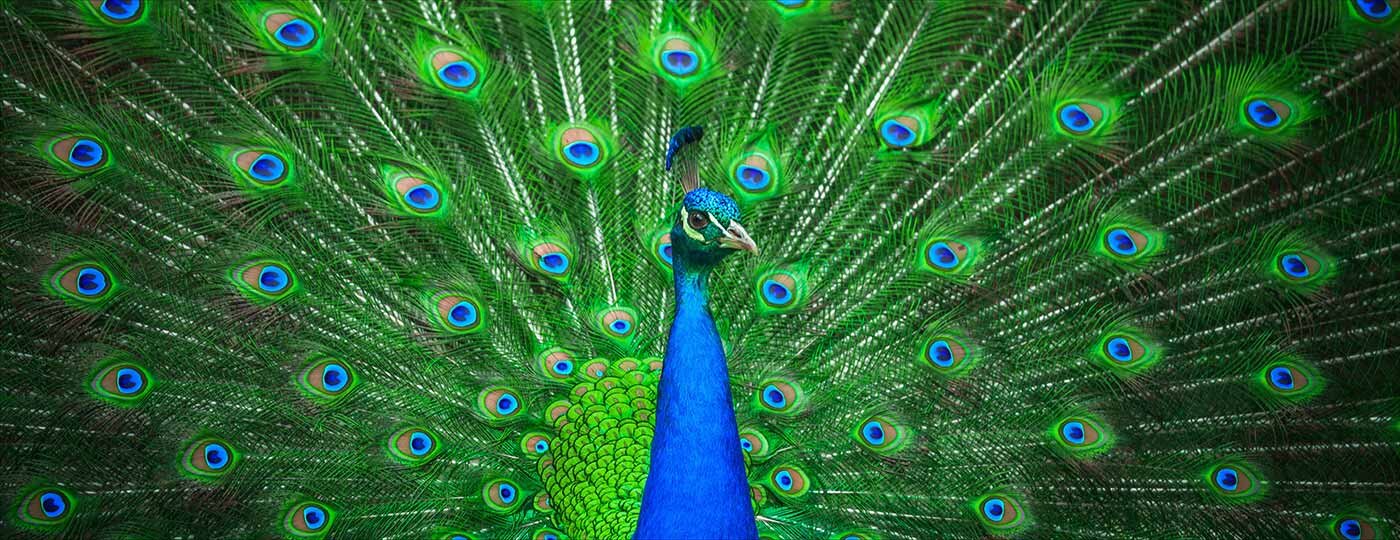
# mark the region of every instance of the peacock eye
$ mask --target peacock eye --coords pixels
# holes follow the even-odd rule
[[[1355,517],[1344,517],[1335,521],[1333,526],[1333,530],[1337,538],[1348,540],[1375,540],[1379,537],[1374,526],[1369,522],[1363,519]]]
[[[709,214],[703,211],[692,211],[688,213],[687,220],[687,224],[691,230],[698,232],[704,229],[710,222]]]
[[[105,146],[94,138],[75,136],[71,136],[52,143],[50,150],[55,157],[74,170],[81,172],[94,170],[105,164],[108,158]]]
[[[443,201],[442,192],[433,182],[420,178],[406,175],[396,180],[393,186],[395,192],[399,195],[401,203],[411,212],[417,214],[430,214],[441,208]]]
[[[292,507],[287,515],[285,524],[291,536],[296,537],[314,536],[322,534],[329,529],[334,516],[327,508],[320,504],[312,502],[305,502]]]
[[[572,355],[568,352],[561,349],[556,348],[547,350],[540,354],[539,359],[539,365],[542,372],[547,376],[556,380],[561,380],[569,378],[574,372],[576,368]]]
[[[784,414],[790,414],[798,411],[798,405],[803,396],[799,387],[792,382],[780,379],[772,379],[764,382],[760,385],[756,401],[762,411]]]
[[[666,71],[675,76],[684,77],[695,73],[699,67],[700,61],[692,45],[683,39],[674,38],[664,42],[660,56],[661,65]]]
[[[560,142],[561,146],[560,151],[562,156],[567,163],[576,167],[589,167],[595,164],[600,160],[602,153],[596,137],[587,129],[575,127],[567,129],[562,133]]]
[[[504,513],[513,510],[521,499],[518,487],[509,481],[502,479],[498,479],[487,483],[483,491],[483,497],[492,510]]]
[[[478,397],[478,409],[485,419],[492,422],[500,422],[517,416],[523,408],[523,404],[515,391],[505,387],[492,387],[484,390]]]
[[[799,497],[806,494],[809,487],[807,478],[804,472],[796,466],[786,465],[774,468],[769,474],[769,485],[782,497]]]
[[[315,45],[318,37],[315,27],[305,19],[290,13],[271,13],[264,19],[264,27],[276,41],[278,45],[289,51],[296,52],[308,50]]]
[[[238,460],[238,455],[229,444],[221,440],[212,438],[199,440],[189,445],[182,457],[181,465],[185,472],[197,479],[205,481],[210,481],[218,478],[231,470]]]
[[[234,284],[251,300],[258,302],[268,302],[276,300],[287,295],[297,287],[297,281],[295,275],[287,264],[274,260],[261,260],[248,263],[236,269],[233,277]]]
[[[18,517],[27,524],[44,527],[56,525],[71,516],[73,505],[71,497],[63,491],[54,488],[37,490],[30,495],[26,503],[21,506]]]
[[[450,50],[441,50],[431,56],[430,62],[436,74],[437,80],[444,88],[457,91],[468,91],[476,85],[479,77],[478,69],[460,53]]]
[[[1269,131],[1282,127],[1291,115],[1293,109],[1287,104],[1278,100],[1266,98],[1256,98],[1245,101],[1244,109],[1245,117],[1251,125],[1261,130]]]
[[[552,277],[560,277],[566,275],[570,268],[570,255],[564,246],[551,242],[545,242],[535,246],[532,250],[533,262],[538,269]]]
[[[1079,135],[1093,132],[1104,115],[1102,108],[1086,102],[1067,103],[1060,107],[1057,113],[1057,118],[1060,126],[1066,131],[1072,134]]]
[[[276,185],[286,178],[289,169],[286,161],[276,153],[260,150],[249,150],[239,153],[235,158],[235,162],[239,169],[250,179],[257,184],[267,186]]]
[[[1321,270],[1321,264],[1318,259],[1304,252],[1287,252],[1278,257],[1278,267],[1288,279],[1299,281],[1306,280],[1315,275]]]
[[[1262,494],[1262,489],[1258,475],[1249,465],[1242,463],[1226,463],[1214,467],[1207,472],[1206,477],[1209,486],[1214,494],[1223,498],[1237,500],[1256,497]]]
[[[57,289],[73,299],[89,302],[104,298],[112,289],[112,281],[110,273],[100,265],[93,263],[80,263],[68,267],[56,273],[52,280],[53,284]]]
[[[1353,4],[1357,12],[1367,19],[1373,22],[1385,21],[1392,13],[1392,8],[1389,0],[1354,0]]]
[[[426,428],[418,427],[409,427],[397,431],[389,440],[389,450],[392,457],[406,465],[413,466],[420,465],[428,461],[438,453],[439,445],[436,436]]]
[[[116,24],[125,24],[135,21],[142,14],[144,6],[142,0],[90,0],[91,4],[96,7],[99,14],[109,22]]]
[[[532,432],[527,434],[522,438],[521,447],[524,454],[528,457],[533,459],[544,455],[550,450],[550,439],[548,435],[537,432]]]
[[[91,388],[97,396],[115,405],[122,406],[132,405],[146,396],[150,390],[150,374],[142,367],[132,362],[120,362],[100,370],[91,382]]]

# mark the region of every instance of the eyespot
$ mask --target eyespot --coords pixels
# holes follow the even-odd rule
[[[1119,257],[1130,258],[1139,254],[1145,250],[1148,242],[1147,236],[1140,232],[1129,228],[1118,227],[1111,229],[1105,234],[1104,241],[1108,250]]]
[[[96,396],[115,405],[124,406],[135,404],[148,395],[151,389],[151,376],[141,365],[125,361],[120,361],[103,367],[91,380],[90,387]]]
[[[524,408],[518,393],[506,387],[491,387],[483,391],[478,398],[478,404],[480,411],[487,420],[494,421],[502,421],[516,417]]]
[[[778,413],[789,413],[796,412],[798,403],[801,399],[800,389],[792,383],[781,379],[770,379],[760,384],[756,400],[761,410]]]
[[[466,333],[479,329],[482,321],[478,305],[474,299],[453,294],[447,294],[439,298],[436,302],[436,307],[440,322],[443,328],[451,332]]]
[[[897,116],[883,121],[880,125],[880,136],[887,145],[897,148],[907,147],[915,143],[918,137],[920,127],[918,120],[909,116]]]
[[[1267,98],[1253,98],[1245,101],[1243,113],[1248,124],[1263,131],[1272,131],[1285,125],[1292,111],[1290,106],[1279,100]]]
[[[69,298],[85,303],[90,303],[107,298],[115,288],[115,282],[106,268],[96,263],[85,262],[70,265],[55,273],[52,282],[54,288]]]
[[[1355,11],[1362,17],[1372,22],[1380,22],[1384,21],[1390,17],[1392,13],[1392,8],[1389,0],[1353,0],[1352,5]]]
[[[679,77],[685,77],[696,73],[700,66],[700,59],[695,51],[695,47],[684,39],[672,38],[664,42],[661,48],[659,59],[661,66],[666,72]]]
[[[748,156],[734,171],[734,177],[740,188],[751,193],[761,192],[767,190],[771,184],[771,175],[772,165],[766,157],[756,154]]]
[[[766,457],[769,453],[771,449],[769,443],[766,438],[762,433],[752,429],[744,429],[739,432],[741,450],[747,453],[751,458],[758,459]]]
[[[1376,527],[1367,520],[1362,518],[1349,516],[1343,516],[1333,521],[1331,529],[1336,538],[1347,540],[1375,540],[1381,536],[1377,534]]]
[[[429,63],[435,75],[436,82],[444,89],[461,92],[469,91],[477,86],[480,77],[478,67],[462,53],[448,49],[439,49],[431,55]]]
[[[236,153],[234,163],[239,171],[256,186],[269,187],[280,184],[289,177],[291,170],[289,163],[280,155],[270,150],[252,149]]]
[[[1095,456],[1108,451],[1112,446],[1113,440],[1111,435],[1096,418],[1085,416],[1069,416],[1051,425],[1051,437],[1058,445],[1058,449],[1071,457],[1084,458]]]
[[[1278,259],[1278,267],[1286,279],[1297,281],[1305,281],[1319,274],[1322,265],[1318,259],[1304,252],[1298,251],[1292,251],[1281,254]]]
[[[1281,365],[1270,368],[1268,374],[1268,379],[1271,386],[1278,391],[1289,392],[1306,386],[1307,382],[1306,376],[1290,367]]]
[[[440,450],[439,438],[429,429],[417,426],[411,426],[397,431],[389,438],[388,449],[391,456],[398,461],[409,466],[417,466],[426,463],[436,456]]]
[[[669,270],[673,265],[674,249],[672,243],[670,233],[665,233],[659,237],[657,241],[653,244],[653,249],[657,257]]]
[[[394,188],[398,194],[404,209],[412,213],[423,215],[435,213],[442,208],[445,200],[440,189],[433,183],[425,179],[413,176],[402,176],[395,181]]]
[[[879,416],[873,416],[858,424],[853,436],[859,444],[865,448],[878,453],[887,454],[895,452],[903,448],[907,439],[907,436],[903,427],[886,418]]]
[[[337,359],[329,358],[322,358],[312,362],[309,367],[302,371],[298,381],[300,388],[310,397],[321,402],[332,402],[348,394],[358,383],[357,376],[348,363]]]
[[[1074,135],[1082,135],[1091,133],[1096,130],[1104,116],[1104,112],[1102,108],[1096,105],[1084,102],[1062,104],[1058,109],[1057,115],[1058,125],[1067,132]]]
[[[334,520],[334,514],[325,506],[316,502],[303,502],[292,506],[285,517],[285,526],[289,534],[296,537],[318,537],[329,531]]]
[[[183,472],[195,479],[203,481],[211,481],[221,477],[233,470],[240,456],[228,442],[216,438],[201,438],[188,445],[182,455],[181,464]]]
[[[550,242],[546,242],[536,245],[532,250],[533,260],[536,268],[547,275],[554,277],[561,277],[566,275],[570,269],[571,261],[569,253],[563,246]]]
[[[52,527],[67,521],[73,514],[75,505],[74,500],[67,492],[56,488],[41,488],[30,493],[25,503],[20,506],[18,516],[20,520],[30,525],[44,527]]]
[[[965,244],[949,239],[941,239],[930,242],[925,249],[925,261],[930,269],[939,272],[948,272],[957,270],[966,263],[969,253],[969,247]]]
[[[1141,344],[1132,338],[1127,336],[1117,336],[1109,339],[1105,345],[1105,353],[1114,361],[1122,363],[1130,363],[1141,357],[1145,353]]]
[[[1018,501],[1007,494],[991,494],[980,499],[977,504],[978,517],[986,527],[995,531],[1005,531],[1016,528],[1022,525],[1025,517]]]
[[[536,530],[532,536],[532,540],[560,540],[564,537],[557,531],[547,527]]]
[[[108,154],[106,146],[95,137],[81,136],[70,136],[55,142],[50,146],[50,150],[54,157],[73,170],[80,172],[84,172],[96,170],[106,165],[108,161]]]
[[[588,130],[580,127],[575,127],[564,130],[560,138],[560,153],[564,161],[568,164],[575,167],[590,167],[598,163],[603,155],[596,136]]]
[[[522,452],[529,458],[536,459],[544,455],[549,451],[551,441],[549,436],[543,433],[535,432],[529,432],[522,438],[521,447]]]
[[[129,24],[140,19],[143,14],[145,6],[141,0],[89,0],[90,4],[96,9],[97,13],[107,22],[120,25]]]
[[[318,37],[316,28],[307,20],[297,15],[286,12],[273,12],[264,17],[264,28],[280,47],[287,51],[296,52],[309,50],[316,45]]]
[[[284,297],[297,287],[295,276],[283,262],[272,260],[262,260],[246,264],[238,273],[238,277],[235,283],[250,299],[261,300],[274,300]]]
[[[1250,467],[1242,463],[1226,463],[1215,466],[1207,472],[1207,482],[1213,493],[1228,500],[1251,499],[1262,494],[1257,475]]]
[[[769,485],[777,494],[786,498],[794,498],[804,496],[810,487],[805,473],[795,466],[785,465],[774,468],[769,475]]]
[[[600,322],[604,332],[612,337],[620,339],[630,337],[633,331],[634,320],[632,314],[626,311],[619,309],[604,311],[600,318]]]
[[[565,380],[572,376],[575,370],[576,365],[572,355],[568,352],[559,348],[551,348],[539,354],[539,364],[541,372],[551,379],[560,380]]]
[[[523,499],[517,486],[513,483],[504,479],[497,479],[487,483],[483,489],[483,497],[488,507],[494,511],[502,513],[507,513],[513,511]]]
[[[976,357],[976,351],[961,337],[946,333],[938,333],[924,341],[923,354],[924,361],[938,373],[950,377],[960,376],[968,371],[972,366]]]
[[[1156,344],[1134,331],[1126,330],[1110,331],[1098,341],[1091,353],[1093,357],[1109,368],[1128,373],[1140,372],[1153,364],[1161,358],[1161,352]]]
[[[794,276],[781,272],[774,272],[759,282],[759,295],[763,303],[768,307],[777,309],[792,307],[796,304],[798,293],[798,283]]]

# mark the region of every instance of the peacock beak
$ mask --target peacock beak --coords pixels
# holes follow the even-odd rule
[[[739,250],[747,251],[754,254],[758,254],[758,249],[755,243],[744,228],[737,221],[731,223],[729,227],[724,229],[725,236],[719,239],[719,244],[723,247]]]

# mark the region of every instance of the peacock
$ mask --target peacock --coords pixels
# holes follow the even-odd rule
[[[0,503],[0,537],[19,538],[833,539],[1032,538],[1095,539],[1382,539],[1400,536],[1400,3],[1389,0],[90,0],[0,0]]]

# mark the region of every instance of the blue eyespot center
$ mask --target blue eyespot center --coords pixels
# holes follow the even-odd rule
[[[1355,519],[1347,519],[1342,521],[1338,525],[1338,530],[1341,535],[1348,540],[1360,540],[1362,531],[1360,523]]]
[[[770,279],[764,282],[763,287],[763,292],[764,298],[769,304],[780,305],[784,305],[790,303],[793,299],[791,292],[787,286],[774,280]]]
[[[1296,254],[1286,254],[1280,260],[1280,265],[1283,270],[1288,276],[1299,279],[1308,277],[1311,271],[1301,257]]]
[[[477,322],[478,316],[475,306],[466,301],[461,301],[454,305],[449,312],[449,323],[457,327],[467,327]]]
[[[663,64],[667,71],[675,75],[682,76],[688,75],[693,73],[699,68],[699,60],[695,53],[688,51],[667,51],[662,54]]]
[[[284,23],[276,29],[274,34],[276,38],[281,44],[294,48],[300,48],[305,47],[312,43],[316,37],[315,29],[306,21],[298,18]]]
[[[541,440],[535,443],[534,448],[536,453],[542,454],[548,451],[549,445],[547,441]]]
[[[740,165],[736,171],[736,178],[742,187],[751,191],[761,190],[767,187],[770,181],[770,177],[768,172],[762,169],[748,165]]]
[[[1125,230],[1120,228],[1109,231],[1107,238],[1108,246],[1114,253],[1124,256],[1131,256],[1137,254],[1139,249],[1130,234]]]
[[[1248,113],[1251,120],[1257,125],[1264,128],[1274,128],[1281,124],[1282,118],[1276,110],[1270,104],[1260,99],[1250,100],[1246,107]]]
[[[507,484],[503,484],[499,487],[498,492],[502,501],[508,504],[513,502],[515,499],[516,493],[513,487]]]
[[[770,406],[776,408],[781,408],[785,407],[787,403],[787,399],[784,393],[774,385],[771,384],[766,386],[763,392],[763,398],[765,403]]]
[[[540,258],[540,267],[547,272],[553,274],[563,274],[568,270],[569,264],[569,259],[563,252],[553,252],[547,254]]]
[[[946,270],[956,268],[960,262],[959,257],[947,243],[942,241],[933,243],[928,247],[927,258],[935,267]]]
[[[869,421],[863,426],[862,430],[863,438],[869,443],[873,445],[881,445],[885,443],[886,435],[885,431],[879,421]]]
[[[138,370],[130,368],[120,368],[117,374],[117,388],[120,393],[125,394],[133,394],[139,392],[144,385],[144,378]]]
[[[94,267],[87,267],[79,270],[77,278],[77,289],[79,293],[85,296],[97,296],[104,292],[108,287],[105,273]]]
[[[1133,355],[1131,347],[1127,340],[1121,337],[1110,339],[1105,346],[1106,351],[1113,360],[1123,363],[1129,362],[1133,360]]]
[[[983,504],[983,513],[986,518],[993,521],[1001,521],[1001,520],[1005,514],[1005,504],[999,499],[991,499]]]
[[[321,508],[314,506],[310,506],[302,510],[303,521],[309,529],[315,530],[321,528],[325,523],[325,513]]]
[[[1387,0],[1356,0],[1356,4],[1365,16],[1375,19],[1381,19],[1387,17],[1391,14],[1391,6]]]
[[[269,264],[260,271],[258,281],[260,289],[266,292],[273,293],[279,292],[285,289],[289,284],[289,278],[285,270],[278,266]]]
[[[745,438],[741,438],[740,447],[745,451],[750,453],[753,449],[753,445],[751,441]]]
[[[345,388],[348,382],[348,376],[345,370],[341,365],[335,364],[329,364],[323,369],[322,376],[322,385],[323,389],[329,392],[337,392]]]
[[[470,63],[460,60],[443,65],[437,72],[440,79],[445,84],[451,87],[461,89],[469,88],[474,85],[478,77],[477,70]]]
[[[218,470],[224,468],[228,463],[228,449],[221,444],[215,443],[210,443],[205,446],[204,451],[204,460],[210,469]]]
[[[775,479],[780,488],[786,490],[791,488],[793,484],[793,480],[790,473],[787,471],[780,471],[775,477]]]
[[[518,403],[512,394],[504,394],[497,400],[496,409],[499,414],[506,415],[510,414],[516,411],[518,407]]]
[[[672,244],[668,242],[660,245],[658,251],[659,255],[668,265],[673,264],[673,248]]]
[[[40,501],[41,505],[41,509],[47,518],[57,518],[66,512],[68,505],[64,496],[56,492],[45,492],[41,497]]]
[[[929,347],[928,355],[931,362],[940,367],[944,368],[948,368],[952,366],[954,362],[954,355],[951,347],[946,340],[935,340]]]
[[[433,440],[425,433],[420,431],[416,431],[411,434],[409,443],[410,451],[414,456],[422,456],[428,453],[433,448]]]
[[[427,184],[420,184],[408,190],[404,195],[406,203],[411,207],[418,210],[431,210],[437,207],[440,200],[440,193],[434,186]]]
[[[1083,444],[1085,440],[1085,432],[1084,425],[1078,421],[1072,421],[1064,424],[1061,429],[1061,434],[1068,443],[1075,444]]]
[[[1221,488],[1228,491],[1234,491],[1238,486],[1238,472],[1231,468],[1223,468],[1215,473],[1215,483]]]
[[[578,166],[588,166],[597,162],[601,155],[596,144],[586,141],[576,141],[567,145],[564,150],[565,157],[571,163]]]
[[[105,15],[115,20],[121,21],[129,19],[137,15],[140,9],[140,0],[105,0],[100,7],[100,11]]]
[[[89,139],[80,139],[74,143],[69,152],[68,161],[75,166],[86,168],[96,165],[102,161],[104,153],[103,147],[98,143]]]
[[[279,180],[284,176],[286,168],[285,163],[280,157],[269,153],[265,153],[258,156],[249,168],[249,174],[256,180],[263,183],[270,183]]]
[[[630,329],[630,324],[627,320],[619,319],[614,321],[610,325],[610,327],[615,334],[626,334]]]
[[[1291,369],[1281,366],[1270,369],[1269,376],[1271,384],[1276,388],[1282,390],[1292,390],[1295,385],[1294,379]]]
[[[573,370],[573,364],[567,360],[560,360],[554,364],[552,369],[555,373],[563,375],[571,374]]]
[[[903,124],[895,120],[891,119],[884,121],[881,125],[880,132],[883,139],[889,144],[893,146],[900,147],[908,146],[914,142],[916,136],[915,132]]]
[[[1062,107],[1059,112],[1059,118],[1061,122],[1069,131],[1082,134],[1091,130],[1094,128],[1095,122],[1083,108],[1075,104],[1070,104]]]

